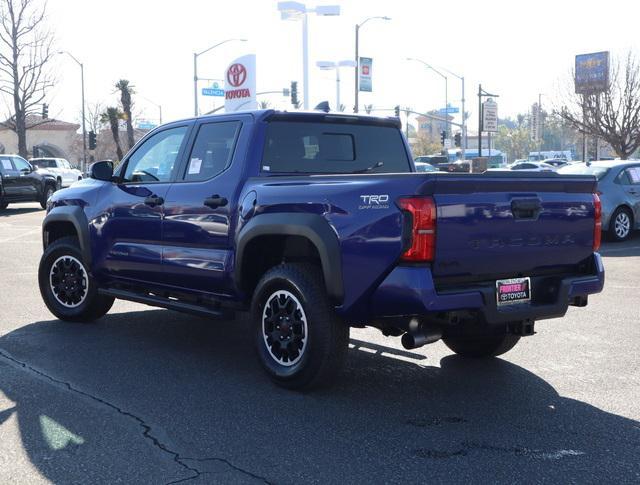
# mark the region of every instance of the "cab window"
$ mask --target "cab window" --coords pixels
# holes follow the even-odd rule
[[[124,182],[142,183],[153,182],[169,182],[176,164],[178,155],[188,129],[186,126],[182,126],[165,130],[155,134],[149,138],[129,157],[123,177]]]
[[[241,124],[235,121],[204,124],[200,127],[191,152],[183,178],[186,181],[200,181],[209,179],[217,175],[226,169],[230,163]]]

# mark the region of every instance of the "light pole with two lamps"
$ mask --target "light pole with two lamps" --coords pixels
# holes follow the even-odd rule
[[[278,2],[278,10],[280,11],[282,20],[302,20],[303,34],[302,46],[303,52],[303,107],[305,110],[309,109],[309,77],[308,54],[308,26],[307,13],[315,13],[319,16],[336,16],[340,15],[340,6],[336,5],[332,5],[318,6],[314,8],[309,8],[303,3],[292,1]]]

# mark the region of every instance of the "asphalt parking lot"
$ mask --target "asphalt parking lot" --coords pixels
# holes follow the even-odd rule
[[[623,244],[605,243],[602,250],[608,275],[604,293],[592,297],[586,309],[571,309],[565,318],[538,323],[537,335],[525,339],[503,358],[480,362],[456,358],[441,342],[407,353],[396,338],[386,338],[374,330],[354,330],[347,369],[333,388],[306,394],[283,391],[270,383],[255,360],[243,315],[235,321],[213,321],[119,301],[108,315],[90,326],[55,321],[41,301],[35,275],[41,251],[40,226],[44,213],[37,204],[20,204],[0,213],[0,483],[262,483],[541,483],[640,483],[640,235]]]

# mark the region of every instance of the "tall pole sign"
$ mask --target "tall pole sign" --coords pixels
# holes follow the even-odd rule
[[[253,53],[241,57],[233,61],[228,67],[225,74],[225,80],[226,88],[224,93],[225,99],[225,111],[230,112],[237,111],[241,109],[253,109],[257,107],[256,98],[256,57]]]
[[[575,93],[585,96],[597,95],[609,89],[610,79],[610,56],[608,51],[576,55],[575,60]],[[583,138],[583,162],[587,162],[588,152],[587,148],[588,144],[587,133],[585,132]],[[596,138],[596,159],[598,150]],[[585,120],[586,116],[583,112],[583,123]],[[595,115],[599,116],[599,112]]]

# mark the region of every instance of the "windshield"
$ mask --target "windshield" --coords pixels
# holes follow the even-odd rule
[[[565,166],[559,169],[557,173],[564,174],[593,175],[596,176],[597,180],[601,180],[608,172],[610,169],[606,167],[592,165],[588,166],[581,163]]]
[[[411,171],[409,158],[400,132],[396,127],[355,124],[310,122],[273,121],[268,125],[263,157],[262,172],[275,173],[404,173]]]
[[[32,160],[31,163],[38,168],[56,168],[56,162],[57,161],[53,160],[41,159],[43,160]]]

